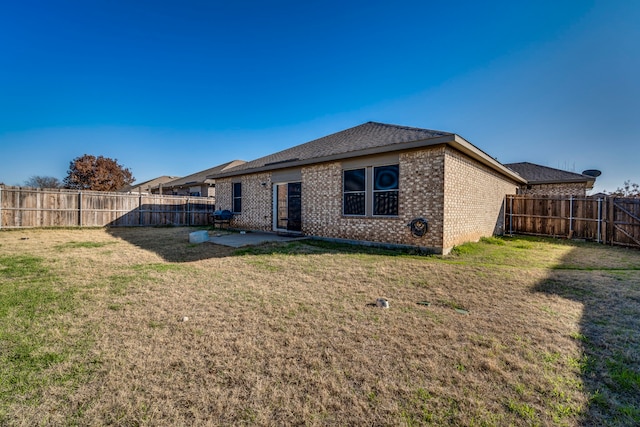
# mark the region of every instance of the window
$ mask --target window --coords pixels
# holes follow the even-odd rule
[[[399,211],[399,164],[348,170],[343,170],[343,215],[371,216],[397,216]]]
[[[366,215],[366,169],[356,169],[354,170],[345,170],[343,174],[343,215]]]
[[[373,206],[373,215],[398,216],[399,171],[399,165],[389,165],[391,166],[374,167]]]
[[[233,198],[233,212],[236,213],[240,213],[242,209],[242,184],[240,183],[233,183],[232,200]]]

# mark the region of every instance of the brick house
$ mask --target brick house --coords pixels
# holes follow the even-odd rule
[[[527,180],[527,184],[521,186],[517,194],[555,196],[572,196],[585,197],[588,190],[592,190],[596,178],[593,176],[576,173],[544,166],[527,162],[505,164],[506,167],[517,173],[522,177]]]
[[[416,247],[435,253],[448,253],[453,246],[502,232],[503,223],[503,202],[505,194],[513,194],[526,180],[456,134],[371,122],[364,124],[251,161],[211,176],[216,180],[217,208],[234,211],[234,225],[242,229],[281,232],[290,232],[330,239]]]
[[[207,197],[215,197],[215,180],[207,177],[213,174],[229,169],[245,162],[240,160],[235,160],[205,170],[194,173],[184,177],[177,177],[173,180],[161,183],[150,188],[153,194],[176,195],[184,196]]]

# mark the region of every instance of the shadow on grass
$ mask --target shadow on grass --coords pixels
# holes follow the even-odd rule
[[[394,256],[426,256],[418,250],[404,249],[387,249],[380,247],[340,243],[308,239],[289,242],[272,242],[238,248],[234,248],[216,244],[211,241],[197,244],[189,243],[189,232],[208,229],[207,227],[156,227],[152,228],[124,227],[107,227],[107,232],[114,237],[128,242],[142,249],[154,252],[169,262],[190,262],[213,258],[221,258],[231,256],[256,255],[273,255],[277,254],[291,255],[326,254],[334,253],[339,254]]]
[[[396,256],[418,256],[420,257],[431,256],[422,252],[418,249],[402,248],[387,248],[379,246],[370,246],[355,244],[335,242],[317,239],[304,239],[306,240],[295,241],[284,243],[266,243],[259,245],[243,247],[236,250],[233,255],[268,255],[273,254],[296,255],[321,254],[342,254],[365,255]]]
[[[581,425],[592,426],[610,425],[615,426],[636,426],[640,424],[640,252],[633,249],[612,248],[601,245],[577,243],[570,253],[563,258],[560,263],[550,270],[548,277],[537,284],[533,290],[580,303],[583,308],[578,331],[570,337],[579,342],[583,356],[578,365],[583,382],[584,390],[589,397],[588,406],[582,415]]]
[[[211,241],[198,244],[191,244],[188,240],[189,233],[198,230],[210,229],[206,227],[157,227],[153,228],[123,227],[105,228],[112,237],[124,240],[142,249],[154,252],[169,262],[189,262],[213,258],[218,258],[232,256],[281,254],[293,255],[324,254],[332,253],[339,254],[398,256],[426,256],[418,250],[404,249],[388,249],[380,247],[308,239],[288,242],[270,242],[238,248],[229,247],[217,244]]]
[[[235,249],[219,245],[204,243],[197,244],[189,243],[189,233],[197,230],[206,228],[175,227],[135,228],[115,227],[111,228],[107,227],[107,232],[114,237],[128,242],[144,250],[155,252],[166,261],[171,262],[190,262],[214,258],[218,258],[227,257],[233,255]]]

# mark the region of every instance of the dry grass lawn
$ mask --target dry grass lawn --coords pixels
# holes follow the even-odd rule
[[[594,244],[524,238],[489,239],[457,248],[450,257],[432,257],[307,241],[237,250],[208,243],[188,244],[189,228],[150,228],[142,229],[79,229],[0,231],[0,425],[60,425],[177,426],[234,425],[465,425],[469,426],[538,425],[639,425],[640,417],[640,252]],[[389,299],[390,309],[377,308],[372,303],[380,296]]]

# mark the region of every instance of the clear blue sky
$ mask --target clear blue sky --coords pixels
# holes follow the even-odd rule
[[[162,175],[184,176],[235,159],[249,160],[369,121],[375,121],[441,130],[459,134],[503,163],[527,161],[578,172],[592,168],[603,170],[595,189],[613,191],[627,179],[640,183],[640,1],[537,0],[525,1],[300,1],[22,0],[1,2],[0,11],[0,182],[20,186],[33,174],[64,179],[71,159],[87,153],[115,158],[141,182]]]

